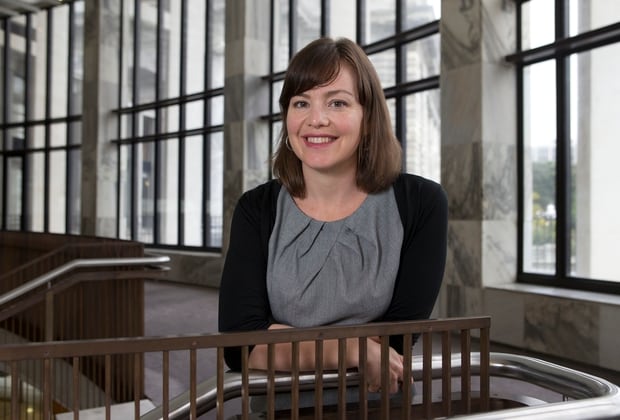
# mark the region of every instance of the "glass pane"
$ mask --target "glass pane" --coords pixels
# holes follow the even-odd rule
[[[26,222],[30,230],[38,232],[44,231],[44,174],[45,172],[44,153],[35,153],[29,154],[28,158],[29,162],[28,167],[29,174],[28,183],[28,197],[30,209],[29,210],[29,220]]]
[[[81,216],[81,211],[80,207],[81,201],[81,153],[80,149],[74,149],[69,151],[69,163],[70,177],[68,180],[68,206],[70,226],[67,227],[67,233],[76,234],[80,234]]]
[[[620,21],[620,3],[616,0],[596,0],[592,1],[576,0],[570,0],[569,9],[569,34],[572,36],[594,29],[600,28]]]
[[[7,188],[6,201],[7,215],[6,224],[8,230],[17,230],[21,229],[20,222],[22,211],[22,185],[23,167],[21,158],[7,158]]]
[[[2,52],[5,50],[5,27],[7,20],[0,20],[0,52]],[[4,58],[4,54],[0,53],[0,80],[4,80],[4,76],[6,71],[6,64]],[[0,123],[4,123],[4,100],[0,100]],[[0,83],[0,98],[4,98],[4,83]],[[0,140],[0,151],[3,147]],[[0,201],[1,199],[1,193],[0,195]],[[1,220],[0,223],[1,226]]]
[[[273,31],[275,41],[273,45],[273,71],[276,72],[283,71],[287,69],[289,58],[289,41],[288,34],[289,28],[288,21],[289,7],[288,9],[289,0],[273,0],[274,4],[274,14],[272,31]]]
[[[301,49],[311,41],[319,37],[320,33],[321,11],[321,7],[320,0],[302,0],[298,2],[296,11],[297,17],[297,25],[296,32],[295,30],[297,50]]]
[[[162,108],[160,116],[161,122],[160,121],[161,126],[160,131],[162,133],[166,133],[175,132],[179,130],[179,105],[173,105],[171,106]]]
[[[134,63],[134,34],[135,10],[134,0],[126,0],[121,3],[123,10],[124,21],[122,23],[122,37],[123,41],[121,58],[121,107],[131,106],[134,102],[132,91],[133,89],[133,76],[132,78]]]
[[[185,106],[185,129],[189,130],[192,129],[200,128],[204,126],[204,100],[198,100],[196,101],[188,102]]]
[[[274,82],[273,85],[272,108],[271,112],[274,113],[280,113],[281,111],[279,105],[279,99],[282,89],[283,85],[283,81],[277,81],[279,82]]]
[[[139,176],[137,180],[135,192],[139,208],[137,210],[138,222],[137,226],[138,230],[138,235],[137,240],[147,243],[153,243],[154,211],[154,161],[154,143],[143,143],[136,146],[137,153],[139,153],[138,161],[140,165],[138,172]]]
[[[50,125],[50,144],[52,147],[57,146],[63,146],[67,144],[67,138],[66,123],[56,123]]]
[[[617,136],[620,131],[620,120],[618,116],[617,100],[620,95],[620,83],[617,72],[620,65],[620,43],[571,56],[571,75],[575,81],[571,86],[571,121],[572,181],[571,190],[574,194],[571,209],[571,274],[580,277],[620,282],[620,269],[617,246],[620,241],[620,195],[612,192],[614,180],[620,179],[620,167],[617,160],[620,155],[620,143]]]
[[[82,125],[80,121],[76,121],[78,122],[73,122],[69,123],[70,135],[70,144],[73,145],[79,145],[81,144],[82,136]]]
[[[66,186],[66,177],[67,153],[63,150],[50,152],[49,156],[50,162],[50,176],[48,182],[50,196],[53,204],[49,206],[49,231],[53,233],[66,233],[66,199],[67,195]]]
[[[439,182],[440,182],[441,164],[440,112],[440,97],[439,90],[435,89],[414,94],[406,97],[406,139],[401,139],[405,146],[405,152],[406,172],[417,174]]]
[[[555,16],[554,1],[540,0],[533,0],[521,4],[522,16],[522,49],[525,50],[552,43],[555,39]]]
[[[412,81],[426,78],[432,76],[437,76],[440,72],[440,34],[436,34],[411,43],[406,45],[406,81]]]
[[[119,238],[124,239],[131,239],[131,220],[132,216],[131,195],[132,163],[132,153],[131,146],[121,145],[120,150],[119,162],[120,168],[119,191],[119,205],[120,209],[119,220]]]
[[[410,0],[405,2],[405,30],[420,26],[439,19],[441,14],[441,0]]]
[[[137,76],[138,98],[137,103],[140,104],[154,101],[155,97],[156,75],[156,47],[157,31],[156,10],[157,0],[141,0],[140,5],[141,18],[139,23],[140,41],[138,46],[139,58],[139,66]]]
[[[209,71],[210,78],[208,88],[210,89],[224,87],[224,69],[225,47],[225,0],[212,0],[209,4],[211,8],[209,14],[210,20],[208,25],[209,35],[209,56],[208,65],[210,66]]]
[[[356,0],[339,0],[337,1],[331,1],[329,8],[330,15],[328,19],[329,25],[330,25],[327,31],[327,34],[335,38],[340,37],[345,37],[355,41],[356,37],[356,19],[357,7]]]
[[[390,115],[391,122],[393,130],[396,126],[396,119],[395,121],[396,111],[396,101],[394,98],[390,98],[386,100],[386,101]]]
[[[366,14],[365,18],[366,26],[365,42],[370,43],[389,37],[395,34],[396,28],[396,0],[376,0],[366,2]]]
[[[163,11],[160,52],[160,72],[159,77],[160,81],[160,98],[164,99],[176,97],[180,95],[180,61],[181,14],[182,1],[169,2],[169,9]]]
[[[32,115],[34,119],[41,119],[45,118],[46,93],[47,61],[47,12],[42,12],[33,15],[32,20],[34,35],[31,40],[32,58],[31,62],[32,68],[33,79],[29,94],[31,99]]]
[[[187,24],[185,29],[187,36],[187,45],[186,82],[186,93],[189,94],[204,91],[204,86],[205,58],[206,54],[205,41],[205,25],[206,11],[205,7],[206,3],[204,0],[190,0],[188,3]]]
[[[51,80],[50,84],[51,104],[50,112],[52,117],[63,117],[67,115],[68,110],[67,106],[68,78],[68,54],[69,34],[67,30],[69,23],[69,5],[52,8],[50,12],[53,17],[53,31],[51,51],[51,67],[49,70]]]
[[[82,113],[82,97],[83,75],[83,57],[84,41],[83,37],[84,25],[84,4],[82,1],[73,2],[74,14],[74,22],[72,22],[74,27],[73,40],[73,59],[71,64],[72,66],[73,76],[71,82],[71,104],[70,115],[78,115]]]
[[[548,273],[555,273],[556,211],[555,192],[556,166],[556,120],[555,61],[547,61],[524,68],[524,125],[523,129],[524,141],[524,178],[523,183],[524,204],[523,248],[524,263],[523,270],[527,272]]]
[[[7,150],[20,150],[24,149],[25,145],[25,132],[23,127],[19,127],[7,130]]]
[[[26,31],[25,27],[26,21],[24,15],[16,18],[11,19],[10,23],[12,30],[9,41],[10,49],[9,66],[10,68],[8,88],[9,100],[9,122],[25,121],[25,103],[26,75],[25,65],[26,65],[25,51],[26,47],[23,35]]]
[[[210,178],[207,214],[208,220],[206,224],[209,229],[209,242],[205,245],[213,247],[222,247],[223,217],[223,176],[224,170],[223,166],[224,158],[223,133],[219,132],[211,134],[209,138],[210,156],[210,164],[209,168]]]
[[[42,125],[36,125],[31,128],[30,133],[30,144],[32,148],[40,148],[44,147],[45,143],[45,127]]]
[[[210,120],[209,125],[222,125],[224,122],[224,96],[215,96],[210,101]]]
[[[395,72],[396,68],[396,55],[394,49],[390,49],[379,53],[373,54],[369,56],[379,76],[383,88],[394,86],[396,82],[396,76]]]
[[[121,138],[128,138],[132,137],[132,124],[133,114],[122,114],[120,117],[120,126]]]
[[[160,155],[159,166],[158,170],[160,191],[158,192],[159,202],[159,242],[163,244],[174,245],[178,244],[178,228],[179,214],[178,210],[179,196],[179,170],[178,166],[179,158],[179,146],[178,139],[172,139],[161,142],[159,150]]]
[[[201,179],[204,172],[203,161],[203,136],[193,136],[186,139],[185,145],[184,186],[184,197],[183,204],[184,220],[185,224],[184,229],[184,241],[183,245],[194,246],[201,246],[203,243],[202,239],[204,228],[204,224],[202,206],[204,199],[203,182],[194,182],[192,180]]]
[[[139,113],[138,116],[138,130],[136,134],[137,137],[152,135],[156,133],[155,116],[155,110],[147,110]]]

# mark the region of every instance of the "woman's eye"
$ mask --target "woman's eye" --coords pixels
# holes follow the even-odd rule
[[[344,107],[348,104],[344,101],[340,100],[333,100],[331,104],[333,107],[338,108]]]
[[[307,102],[306,101],[298,100],[293,102],[292,105],[293,108],[303,108],[307,106]]]

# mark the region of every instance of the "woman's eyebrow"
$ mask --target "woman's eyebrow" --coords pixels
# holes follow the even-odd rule
[[[331,90],[326,92],[325,96],[331,97],[332,96],[341,94],[345,94],[355,98],[355,94],[348,90],[344,89],[334,89],[336,90]],[[306,98],[310,96],[307,92],[303,92],[295,95],[293,97],[298,96]]]

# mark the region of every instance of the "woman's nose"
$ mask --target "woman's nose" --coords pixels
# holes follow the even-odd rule
[[[308,119],[308,125],[314,127],[318,127],[328,125],[329,121],[325,112],[322,108],[316,107],[311,110],[310,116],[309,114]]]

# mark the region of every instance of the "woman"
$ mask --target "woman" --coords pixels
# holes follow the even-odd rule
[[[219,327],[221,332],[424,319],[430,317],[444,273],[447,233],[447,200],[443,189],[436,183],[414,175],[401,173],[402,150],[393,133],[388,109],[376,71],[362,49],[351,40],[322,38],[310,43],[294,56],[287,71],[279,102],[284,123],[273,165],[275,179],[243,194],[233,214],[230,241],[222,276],[219,307]],[[390,337],[390,392],[397,392],[403,376],[402,337]],[[380,386],[380,343],[368,339],[366,372],[369,392],[378,391]],[[291,370],[290,345],[276,345],[275,370]],[[257,369],[267,369],[267,347],[259,345],[251,349],[249,367]],[[314,343],[302,343],[300,347],[300,369],[314,369]],[[337,341],[324,343],[324,368],[337,368]],[[347,367],[358,367],[358,339],[347,341]],[[228,349],[225,355],[227,365],[234,370],[240,370],[240,349]]]

